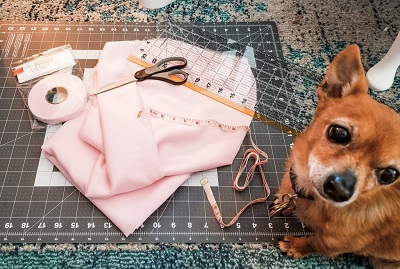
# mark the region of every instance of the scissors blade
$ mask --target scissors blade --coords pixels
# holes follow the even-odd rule
[[[102,88],[96,92],[91,94],[91,95],[95,95],[111,90],[124,85],[137,81],[137,80],[138,79],[133,76],[126,78],[121,80],[117,82],[107,86],[103,88]]]

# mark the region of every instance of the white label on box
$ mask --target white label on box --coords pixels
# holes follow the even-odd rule
[[[63,50],[63,51],[50,55],[41,56],[33,60],[20,65],[14,68],[14,72],[17,76],[19,82],[22,83],[35,78],[57,71],[61,70],[65,68],[71,67],[76,64],[73,56],[71,50]]]

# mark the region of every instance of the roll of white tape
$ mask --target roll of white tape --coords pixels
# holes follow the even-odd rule
[[[28,106],[33,115],[39,120],[45,123],[52,124],[58,124],[70,120],[81,112],[84,108],[87,101],[87,92],[84,84],[82,80],[76,76],[68,74],[54,74],[46,77],[34,85],[31,90],[28,97]]]

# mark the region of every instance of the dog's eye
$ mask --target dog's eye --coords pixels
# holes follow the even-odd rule
[[[396,179],[398,179],[400,174],[399,171],[393,168],[383,168],[385,169],[380,169],[376,171],[378,179],[381,184],[389,184],[393,183]]]
[[[330,126],[329,127],[328,132],[327,134],[330,141],[334,143],[341,144],[346,144],[350,142],[351,140],[351,136],[349,131],[347,128],[337,125],[332,125]]]

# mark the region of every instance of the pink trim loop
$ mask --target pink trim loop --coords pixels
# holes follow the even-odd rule
[[[263,151],[256,146],[251,137],[251,133],[249,128],[250,140],[253,148],[247,149],[245,153],[238,172],[233,182],[233,188],[237,191],[241,192],[247,188],[253,178],[255,172],[258,167],[266,192],[266,196],[255,199],[246,204],[236,215],[228,224],[224,222],[218,205],[215,199],[210,186],[206,178],[201,180],[202,185],[209,201],[211,205],[214,215],[216,219],[221,226],[220,228],[229,227],[236,223],[242,213],[250,206],[257,203],[265,202],[268,198],[270,194],[270,189],[266,180],[262,167],[262,165],[268,162],[268,155]],[[254,164],[250,168],[247,174],[245,181],[243,185],[239,185],[239,180],[246,169],[248,162],[252,157],[254,160]],[[260,159],[260,155],[266,159],[263,160]]]

